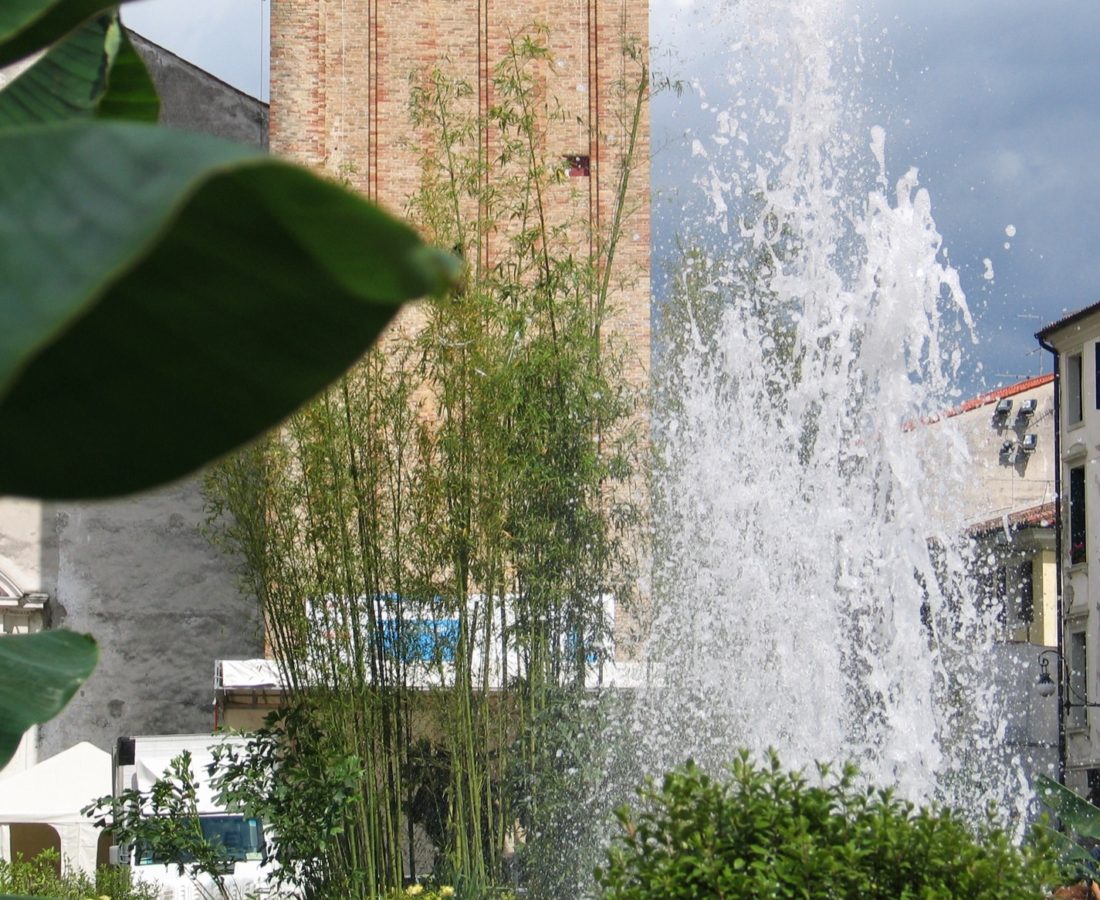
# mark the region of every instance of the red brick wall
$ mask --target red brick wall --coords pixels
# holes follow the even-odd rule
[[[591,175],[554,188],[551,215],[591,223],[593,234],[607,233],[613,213],[619,172],[617,159],[628,138],[628,108],[618,84],[635,72],[621,52],[625,39],[644,43],[648,34],[648,0],[329,0],[272,0],[270,143],[272,152],[333,173],[400,215],[419,182],[418,155],[427,136],[415,134],[409,123],[409,80],[438,66],[476,86],[473,99],[484,112],[494,101],[490,73],[505,54],[509,40],[539,22],[549,27],[550,64],[544,67],[547,91],[560,99],[566,116],[546,130],[546,150],[552,155],[585,154],[591,157]],[[620,243],[612,275],[613,330],[632,350],[630,378],[643,390],[648,382],[650,335],[648,120],[646,116]],[[578,245],[589,241],[589,228],[578,228]]]

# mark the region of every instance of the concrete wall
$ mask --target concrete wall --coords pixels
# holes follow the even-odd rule
[[[57,557],[56,537],[51,527],[43,522],[42,503],[35,500],[0,497],[0,571],[12,581],[23,592],[40,592],[53,593],[56,587]]]
[[[131,31],[132,43],[146,64],[161,99],[161,123],[174,127],[217,136],[258,147],[266,147],[268,142],[268,110],[266,104],[242,92]]]
[[[109,751],[119,735],[209,731],[213,724],[213,676],[215,659],[255,656],[262,652],[262,632],[256,603],[238,590],[232,562],[213,549],[199,531],[205,519],[199,481],[190,479],[148,494],[113,502],[49,505],[43,513],[57,535],[59,561],[56,590],[51,601],[51,625],[94,634],[100,645],[100,660],[95,672],[60,716],[41,727],[40,752],[46,757],[83,739]]]
[[[919,441],[926,427],[948,430],[955,441],[951,453],[961,448],[967,455],[966,478],[959,492],[946,497],[948,507],[937,512],[943,524],[955,527],[976,525],[1024,510],[1052,503],[1055,499],[1054,478],[1054,401],[1052,376],[1041,376],[973,398],[931,422],[914,427],[910,433]],[[943,442],[927,442],[923,451],[932,464],[950,472],[952,463],[945,457],[941,462],[929,454],[945,453]],[[1018,447],[1026,434],[1037,435],[1036,450],[1031,453],[1022,452]],[[1036,411],[1029,417],[1021,418],[1017,413],[1028,400],[1036,401]],[[1004,415],[996,415],[997,405],[1003,401],[1012,406]]]

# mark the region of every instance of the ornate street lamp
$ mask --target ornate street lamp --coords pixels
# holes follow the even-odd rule
[[[1065,784],[1066,758],[1066,717],[1070,709],[1100,707],[1100,702],[1091,702],[1074,687],[1067,675],[1065,659],[1059,649],[1048,649],[1041,652],[1038,656],[1040,671],[1035,687],[1040,696],[1046,698],[1058,693],[1060,710],[1058,720],[1058,779],[1060,783]],[[1059,660],[1059,678],[1055,682],[1049,671],[1049,660],[1045,657],[1054,655]]]

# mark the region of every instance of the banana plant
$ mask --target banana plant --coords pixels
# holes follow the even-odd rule
[[[228,142],[156,126],[159,105],[152,81],[126,36],[116,5],[99,0],[4,0],[0,5],[0,66],[39,56],[0,92],[0,362],[0,494],[51,499],[103,498],[139,491],[185,476],[271,428],[341,375],[369,347],[403,302],[445,289],[456,274],[456,259],[424,245],[409,227],[344,188],[288,163]],[[57,631],[0,639],[0,767],[9,760],[26,728],[56,715],[95,666],[96,648],[92,638]]]
[[[1044,822],[1036,823],[1035,828],[1050,837],[1061,857],[1063,868],[1077,880],[1100,881],[1100,861],[1089,852],[1083,842],[1092,847],[1100,846],[1100,809],[1068,788],[1046,776],[1040,775],[1037,780],[1037,793],[1042,804],[1059,820],[1064,831],[1057,831]]]

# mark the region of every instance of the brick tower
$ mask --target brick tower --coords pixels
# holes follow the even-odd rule
[[[417,135],[410,123],[410,86],[437,66],[471,86],[470,102],[482,116],[496,103],[492,73],[507,53],[510,41],[540,23],[547,26],[549,58],[539,71],[547,92],[561,102],[563,115],[544,129],[545,151],[562,159],[570,176],[548,201],[549,208],[589,227],[578,227],[577,245],[595,247],[588,234],[606,234],[615,208],[621,156],[630,125],[630,80],[639,69],[623,52],[626,45],[644,46],[648,33],[648,0],[276,0],[272,0],[270,143],[272,152],[341,177],[368,197],[400,215],[420,181],[419,157],[431,135]],[[632,350],[627,377],[643,390],[648,382],[650,335],[648,113],[643,112],[635,166],[611,276],[613,284],[623,284],[611,299],[611,331]],[[491,154],[493,134],[484,134],[485,148]]]

